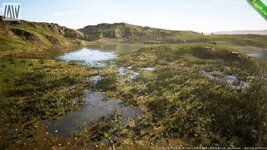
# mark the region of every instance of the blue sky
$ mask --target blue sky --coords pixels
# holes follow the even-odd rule
[[[267,29],[267,21],[261,16],[248,4],[247,0],[168,0],[91,0],[43,0],[45,1],[37,0],[0,0],[0,4],[7,2],[17,2],[22,4],[21,18],[25,20],[43,22],[52,22],[69,27],[77,29],[77,28],[81,28],[87,25],[94,25],[100,23],[106,23],[125,22],[133,24],[140,25],[162,28],[177,30],[191,30],[201,32],[230,31],[228,30],[256,30]],[[263,0],[266,4],[267,4],[267,0]],[[0,7],[0,12],[2,12],[2,7]]]

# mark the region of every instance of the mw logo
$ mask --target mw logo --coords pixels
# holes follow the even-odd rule
[[[4,13],[3,16],[4,16],[3,21],[15,21],[20,19],[20,15],[21,7],[20,3],[4,3],[3,6]]]

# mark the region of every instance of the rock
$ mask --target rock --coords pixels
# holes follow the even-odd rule
[[[59,40],[53,36],[47,35],[45,35],[46,38],[50,43],[55,44],[59,42]]]
[[[126,71],[122,66],[118,71],[120,76],[125,76],[126,75]]]
[[[231,52],[231,55],[235,57],[241,58],[241,56],[239,52],[235,51]]]
[[[89,79],[95,86],[100,80],[101,82],[102,78],[99,74],[98,76],[92,77]]]
[[[20,29],[16,28],[12,28],[11,30],[13,34],[14,33],[17,37],[18,36],[23,39],[28,40],[40,40],[39,37],[32,33],[25,30]]]

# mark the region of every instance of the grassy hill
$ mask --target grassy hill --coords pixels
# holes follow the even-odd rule
[[[60,26],[58,24],[50,23],[42,23],[23,21],[18,21],[14,22],[0,22],[0,52],[6,51],[23,50],[37,50],[44,49],[52,47],[63,47],[75,45],[79,45],[83,43],[82,38],[84,37],[83,33],[79,32],[79,31]]]
[[[176,31],[146,27],[138,26],[125,23],[117,23],[113,24],[100,24],[93,26],[94,25],[87,26],[78,30],[86,34],[88,40],[94,40],[104,38],[116,38],[123,39],[129,42],[144,42],[157,43],[162,42],[160,43],[167,42],[181,42],[192,41],[196,41],[200,39],[203,40],[204,35],[202,34],[190,31]]]
[[[203,35],[203,34],[191,31],[178,31],[162,29],[133,25],[125,23],[120,23],[110,24],[102,23],[104,24],[93,25],[87,26],[78,30],[83,33],[86,40],[111,39],[118,39],[122,40],[126,42],[130,42],[135,43],[135,42],[150,43],[172,43],[170,44],[179,43],[222,43],[230,46],[237,47],[247,47],[267,48],[266,40],[267,42],[267,35],[254,34],[220,35]]]

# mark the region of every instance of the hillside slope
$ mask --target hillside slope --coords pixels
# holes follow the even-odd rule
[[[15,22],[0,22],[0,52],[8,51],[21,50],[37,50],[44,49],[52,47],[64,47],[74,45],[79,45],[83,43],[81,39],[85,36],[79,31],[60,26],[58,24],[50,23],[40,23],[24,21],[17,21]]]
[[[254,35],[250,34],[252,35],[213,35],[207,36],[210,41],[214,41],[216,42],[225,44],[233,46],[237,46],[248,47],[246,46],[253,47],[257,47],[259,49],[266,49],[267,47],[267,35]]]
[[[204,35],[202,34],[190,31],[177,31],[161,29],[153,28],[149,27],[145,27],[123,23],[107,24],[103,23],[105,24],[91,25],[78,30],[86,34],[87,40],[94,40],[104,38],[110,38],[123,39],[129,42],[181,42],[196,41],[200,39],[203,40]]]

